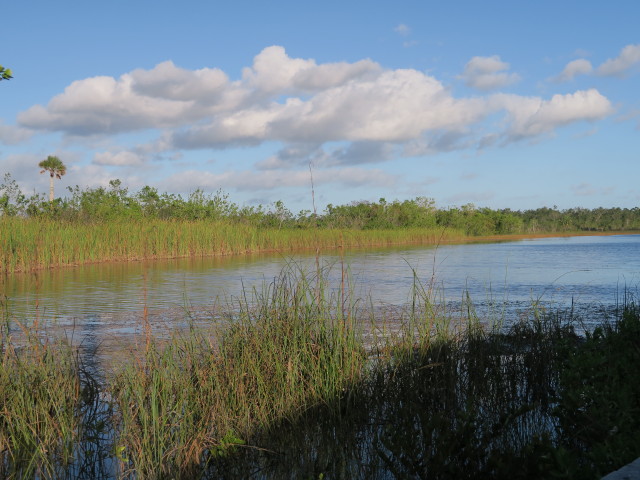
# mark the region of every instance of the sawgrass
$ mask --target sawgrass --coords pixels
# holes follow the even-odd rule
[[[63,341],[43,341],[25,329],[26,340],[19,344],[13,341],[7,331],[8,325],[5,320],[2,330],[0,368],[0,478],[62,478],[73,465],[76,470],[83,464],[77,455],[92,443],[87,439],[101,429],[97,407],[98,386],[93,377],[83,368],[75,349]]]
[[[455,318],[431,284],[415,286],[411,304],[391,317],[377,318],[361,299],[352,298],[348,282],[329,286],[325,272],[305,273],[293,269],[259,289],[242,292],[211,317],[211,329],[192,325],[165,339],[154,337],[148,327],[137,349],[119,358],[99,385],[83,368],[76,350],[64,342],[52,342],[25,330],[21,343],[8,334],[11,319],[5,314],[1,339],[0,392],[0,477],[95,478],[248,478],[258,472],[266,478],[317,478],[321,476],[349,478],[541,478],[594,478],[618,467],[639,454],[638,369],[640,311],[632,301],[621,311],[619,323],[594,329],[583,337],[574,334],[572,313],[544,314],[537,309],[508,328],[498,321],[492,326],[481,323],[470,304]],[[89,461],[100,466],[87,474]]]
[[[285,252],[343,247],[382,246],[397,244],[433,244],[462,240],[465,236],[456,230],[438,229],[356,230],[312,229],[289,229],[267,228],[223,220],[211,221],[162,220],[152,219],[130,220],[115,219],[98,223],[71,222],[44,218],[27,218],[0,216],[0,273],[7,273],[107,261],[123,261],[145,259],[226,255],[270,251]]]
[[[134,471],[141,478],[176,477],[187,478],[230,448],[284,418],[294,419],[312,406],[332,403],[342,390],[360,378],[366,355],[357,337],[352,315],[343,315],[340,296],[326,297],[324,287],[303,277],[294,283],[290,277],[282,276],[263,289],[240,297],[226,320],[228,327],[212,338],[202,330],[192,329],[161,347],[151,339],[136,362],[121,368],[112,379],[112,390],[117,412],[118,445],[123,457],[123,472]]]

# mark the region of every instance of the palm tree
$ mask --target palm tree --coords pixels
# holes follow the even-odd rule
[[[50,176],[50,188],[49,199],[52,204],[54,197],[54,177],[61,179],[62,176],[66,174],[66,167],[63,163],[58,157],[54,156],[48,156],[46,160],[41,161],[38,165],[41,169],[40,173],[49,172]]]

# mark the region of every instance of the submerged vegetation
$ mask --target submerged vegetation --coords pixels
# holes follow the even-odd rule
[[[262,289],[243,293],[210,319],[211,329],[190,324],[167,340],[154,337],[148,324],[138,349],[117,360],[109,371],[91,375],[83,367],[80,352],[65,343],[21,333],[7,312],[1,330],[0,396],[0,475],[4,478],[383,478],[599,478],[640,455],[640,379],[637,367],[640,357],[640,308],[630,299],[614,321],[577,336],[573,327],[579,321],[569,312],[543,314],[535,309],[508,328],[481,324],[470,306],[459,319],[434,301],[434,292],[416,287],[411,305],[391,318],[377,318],[344,288],[327,284],[324,275],[284,274]]]
[[[238,206],[221,191],[210,195],[198,189],[187,197],[160,192],[148,186],[135,193],[127,191],[118,180],[111,181],[108,188],[70,188],[70,196],[49,201],[37,194],[26,196],[10,175],[6,175],[0,187],[0,272],[13,272],[101,261],[233,254],[260,251],[284,251],[338,247],[379,246],[394,244],[431,244],[461,241],[471,236],[607,231],[640,231],[640,209],[571,209],[563,211],[547,208],[527,211],[493,210],[470,205],[438,209],[432,199],[424,197],[401,201],[358,202],[341,206],[330,205],[320,214],[305,210],[294,215],[280,200],[269,206]]]

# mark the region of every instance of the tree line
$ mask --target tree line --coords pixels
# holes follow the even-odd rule
[[[24,194],[10,174],[6,174],[0,186],[0,215],[30,218],[51,218],[75,222],[99,222],[120,219],[141,219],[223,220],[269,228],[315,228],[367,230],[372,229],[432,228],[437,227],[458,229],[471,236],[502,234],[627,231],[640,230],[640,208],[573,208],[562,210],[547,207],[521,211],[502,209],[479,208],[472,204],[437,209],[434,199],[420,196],[410,200],[386,201],[383,197],[376,202],[362,201],[336,206],[329,204],[323,212],[315,213],[307,209],[294,213],[279,200],[269,205],[243,206],[230,200],[229,195],[222,191],[211,193],[198,189],[187,196],[160,192],[155,188],[146,186],[136,192],[131,192],[118,180],[112,180],[107,187],[81,188],[77,186],[67,188],[69,194],[65,197],[53,198],[51,188],[49,200],[42,193]],[[55,161],[39,164],[43,173],[49,173],[51,182],[65,171]]]

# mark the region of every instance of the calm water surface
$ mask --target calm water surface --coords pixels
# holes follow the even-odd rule
[[[640,235],[551,238],[499,243],[364,250],[323,252],[319,264],[327,269],[334,288],[339,287],[342,265],[349,271],[357,296],[372,298],[374,305],[403,305],[409,301],[415,274],[423,285],[433,285],[439,296],[455,307],[467,290],[481,314],[488,315],[492,309],[505,310],[509,316],[537,301],[546,306],[567,307],[572,304],[587,311],[610,308],[620,302],[625,290],[637,294],[640,278]],[[67,334],[94,341],[137,333],[145,307],[153,322],[170,330],[185,310],[205,311],[217,301],[224,303],[243,290],[274,280],[287,264],[309,272],[315,270],[315,256],[311,254],[296,254],[292,256],[267,255],[91,265],[80,267],[0,277],[0,294],[5,293],[12,317],[29,323],[37,319],[64,329]]]

